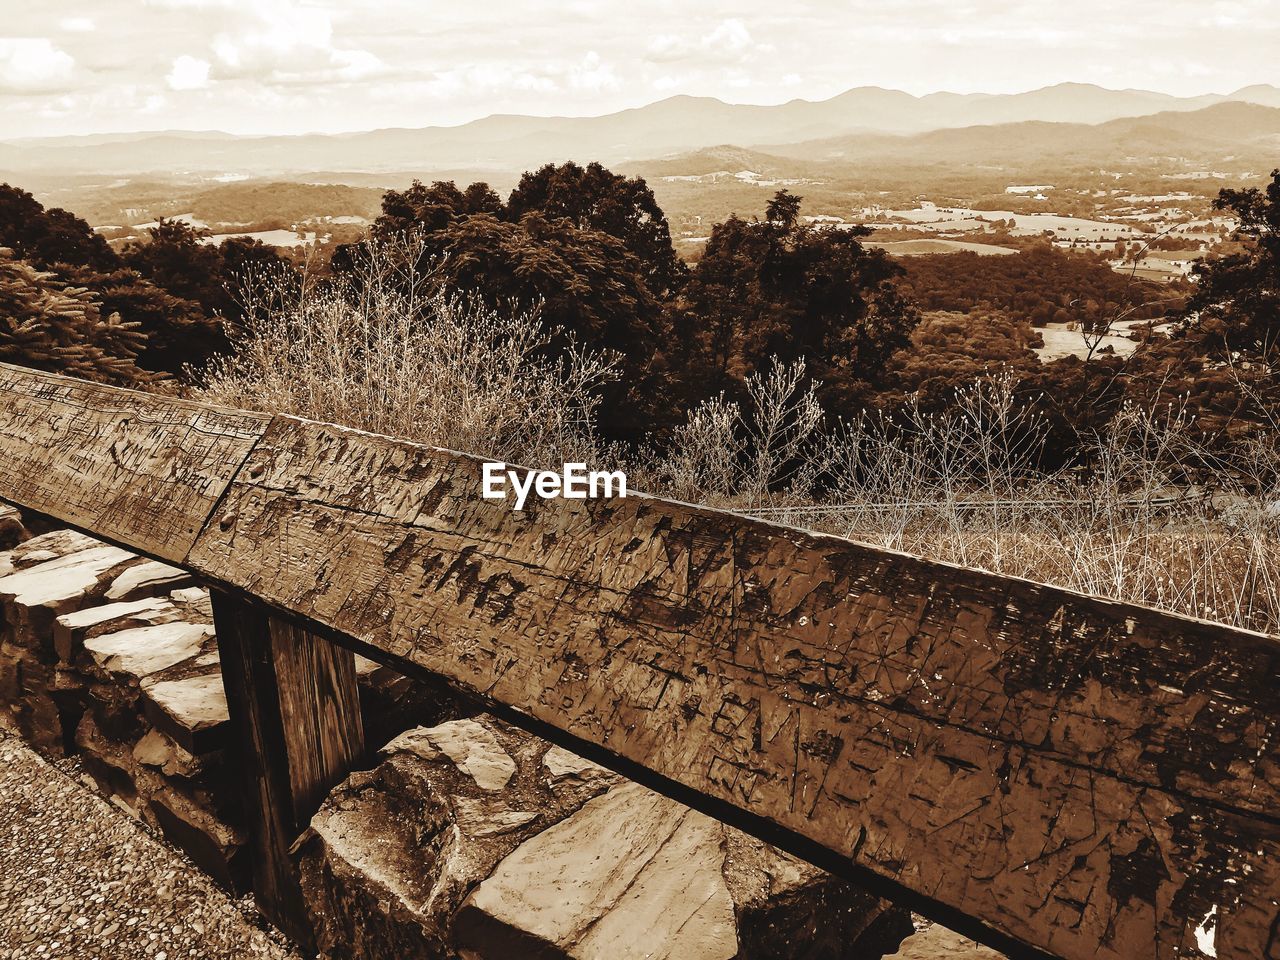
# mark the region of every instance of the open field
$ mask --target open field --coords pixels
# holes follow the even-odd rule
[[[865,245],[872,248],[881,249],[894,256],[914,256],[963,252],[972,252],[982,256],[1000,256],[1018,253],[1017,249],[990,244],[983,244],[945,239],[933,240],[916,239],[903,241],[869,241]]]
[[[1061,240],[1100,240],[1133,239],[1145,236],[1143,231],[1129,224],[1045,213],[1023,213],[1007,210],[979,210],[961,207],[939,207],[931,203],[926,203],[919,208],[875,211],[878,228],[891,229],[893,223],[898,222],[937,231],[969,231],[986,229],[993,221],[1013,221],[1011,233],[1016,236],[1036,236],[1048,233]]]

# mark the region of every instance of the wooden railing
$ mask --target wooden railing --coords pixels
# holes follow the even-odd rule
[[[361,748],[351,650],[412,674],[437,674],[488,700],[501,715],[826,868],[1018,956],[1127,960],[1197,956],[1255,960],[1280,957],[1280,649],[1277,639],[1025,581],[951,566],[658,498],[531,501],[523,512],[482,496],[479,459],[301,419],[209,407],[0,365],[0,495],[104,539],[193,571],[212,585],[224,677],[254,806],[258,896],[286,929],[295,922],[296,889],[287,849]]]

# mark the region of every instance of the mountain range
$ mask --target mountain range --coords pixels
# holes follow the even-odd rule
[[[1061,148],[1076,156],[1143,151],[1229,150],[1241,142],[1280,155],[1280,88],[1261,84],[1226,94],[1181,98],[1145,90],[1112,90],[1093,85],[1067,83],[1024,93],[999,95],[936,93],[920,97],[875,87],[859,87],[823,101],[796,100],[773,106],[729,104],[713,98],[680,96],[598,117],[546,117],[495,115],[455,127],[393,128],[356,133],[289,136],[240,136],[214,131],[164,131],[0,141],[0,177],[28,172],[126,176],[185,173],[234,173],[262,176],[321,170],[371,171],[518,170],[550,161],[597,159],[607,163],[659,159],[722,144],[761,148],[775,155],[835,160],[882,159],[931,153],[945,158],[1014,157]]]

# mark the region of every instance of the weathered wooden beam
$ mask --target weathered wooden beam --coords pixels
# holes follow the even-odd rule
[[[262,607],[217,589],[212,595],[222,671],[234,739],[233,748],[244,783],[245,808],[253,849],[253,889],[262,912],[304,947],[311,944],[312,934],[289,851],[329,791],[353,769],[364,751],[353,653],[270,615]]]
[[[79,528],[161,560],[181,563],[221,493],[271,419],[267,416],[187,402],[0,364],[0,481],[7,500],[49,513]]]
[[[622,757],[818,843],[876,876],[903,886],[1056,956],[1124,960],[1194,955],[1199,924],[1212,914],[1218,957],[1255,958],[1276,950],[1280,861],[1278,834],[1280,646],[1273,639],[659,500],[537,501],[522,513],[481,497],[479,461],[337,428],[280,419],[267,431],[189,558],[195,567],[399,658],[445,676]]]
[[[1280,957],[1280,643],[1276,639],[657,499],[531,502],[523,513],[481,497],[478,459],[278,416],[258,441],[204,525],[184,564],[406,670],[431,670],[489,697],[534,729],[553,728],[631,771],[647,771],[677,792],[832,869],[917,896],[917,906],[949,920],[970,917],[1012,941],[1067,960],[1196,957],[1201,941],[1232,960]],[[0,435],[0,481],[34,442]],[[27,485],[19,502],[62,517],[43,487]],[[46,428],[31,404],[22,431],[39,437]],[[148,539],[140,513],[136,532],[120,525],[117,542]],[[181,496],[168,503],[161,488],[160,514],[182,514]],[[90,501],[93,484],[122,481],[95,475],[75,496]]]

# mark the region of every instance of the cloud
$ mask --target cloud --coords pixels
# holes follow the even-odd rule
[[[596,93],[608,90],[620,89],[621,81],[611,65],[602,61],[597,52],[593,50],[588,52],[581,62],[575,65],[569,71],[568,76],[570,87],[580,91]]]
[[[738,18],[730,18],[722,21],[695,40],[672,34],[661,34],[653,38],[648,45],[646,59],[660,64],[696,58],[709,63],[730,63],[743,62],[756,54],[773,52],[773,45],[756,43],[744,21]]]
[[[377,55],[366,49],[339,45],[334,38],[334,11],[316,6],[301,6],[291,0],[260,0],[255,4],[238,8],[235,15],[222,18],[223,26],[213,37],[212,49],[217,61],[214,70],[216,76],[243,78],[270,84],[298,85],[359,81],[389,73],[389,68]],[[159,0],[165,3],[217,4],[225,0]]]
[[[24,93],[51,93],[71,89],[74,79],[76,62],[72,56],[57,47],[48,38],[0,38],[0,90]]]
[[[384,0],[74,0],[24,4],[13,1],[0,31],[20,40],[0,40],[0,92],[9,136],[166,126],[218,127],[256,133],[464,122],[490,113],[604,114],[678,92],[760,104],[798,96],[816,100],[865,83],[923,93],[939,90],[1013,92],[1070,79],[1116,86],[1150,86],[1188,94],[1280,80],[1274,51],[1280,41],[1280,3],[1275,0],[1133,0],[1126,17],[1115,18],[1111,0],[1052,6],[1025,0],[724,0],[654,0],[646,4],[616,0],[490,0],[485,4]]]
[[[724,21],[702,39],[702,46],[705,50],[720,52],[733,56],[737,56],[752,49],[755,45],[747,28],[743,21],[735,18]]]
[[[237,0],[145,0],[145,5],[165,9],[183,10],[196,9],[212,9],[216,8],[235,9],[238,5]]]
[[[661,63],[681,60],[691,55],[693,47],[689,42],[673,34],[660,34],[650,41],[647,51],[647,59]]]
[[[174,60],[170,71],[166,78],[166,82],[170,89],[177,91],[204,89],[210,85],[210,69],[211,65],[208,61],[184,54]]]

